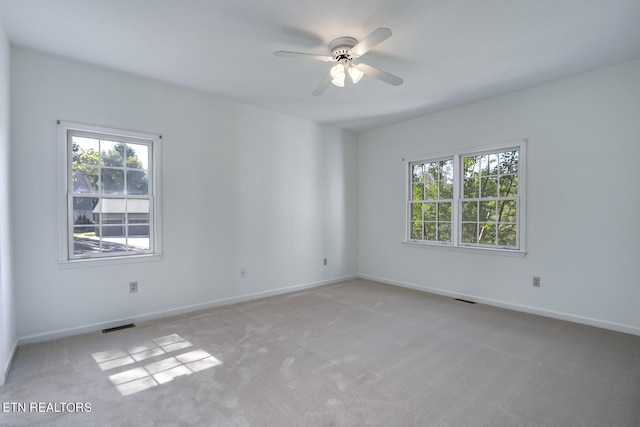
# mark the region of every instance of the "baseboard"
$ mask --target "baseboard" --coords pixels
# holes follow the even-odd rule
[[[475,295],[453,292],[448,290],[419,285],[411,283],[367,275],[360,274],[358,277],[364,279],[397,286],[421,291],[454,298],[459,298],[501,308],[567,321],[601,328],[634,335],[640,336],[640,328],[629,325],[598,319],[565,313],[539,308],[486,298]]]
[[[9,372],[10,369],[16,354],[18,346],[18,342],[16,341],[15,340],[11,354],[11,356],[8,361],[2,372],[2,374],[0,378],[0,387],[5,385]]]
[[[150,321],[203,310],[216,307],[278,295],[311,288],[338,283],[358,278],[358,275],[349,275],[326,280],[301,284],[265,291],[242,295],[234,297],[215,300],[207,302],[143,314],[127,318],[117,319],[111,321],[96,323],[68,329],[52,331],[44,333],[31,335],[19,338],[17,344],[18,346],[28,344],[52,340],[86,333],[90,333],[124,324]]]

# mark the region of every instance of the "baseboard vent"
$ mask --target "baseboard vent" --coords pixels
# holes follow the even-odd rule
[[[458,298],[455,298],[456,301],[458,301],[470,304],[476,304],[476,302],[462,299]]]
[[[102,331],[103,334],[109,333],[125,329],[134,328],[135,326],[135,324],[133,323],[129,323],[131,324],[122,325],[110,328],[104,329]]]

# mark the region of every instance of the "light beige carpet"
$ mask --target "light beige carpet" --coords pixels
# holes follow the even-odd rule
[[[1,425],[120,426],[198,425],[243,426],[571,426],[640,426],[640,337],[458,301],[425,293],[358,280],[142,324],[135,328],[107,334],[97,333],[19,347],[5,387],[0,388]]]

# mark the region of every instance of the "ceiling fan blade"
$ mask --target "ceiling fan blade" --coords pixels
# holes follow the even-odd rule
[[[332,76],[329,72],[321,82],[316,88],[313,93],[314,96],[318,96],[322,95],[330,84],[332,80]]]
[[[387,28],[378,28],[375,30],[364,39],[357,44],[351,49],[352,53],[357,56],[361,56],[380,43],[389,38],[392,34],[391,30]]]
[[[294,58],[307,59],[323,61],[334,61],[334,58],[330,56],[305,53],[285,51],[277,51],[273,54],[278,57],[285,57]]]
[[[357,68],[367,75],[376,78],[394,86],[398,86],[403,83],[403,79],[399,77],[364,63],[358,63]]]

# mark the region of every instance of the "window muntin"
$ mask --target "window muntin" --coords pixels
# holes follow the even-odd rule
[[[422,159],[408,162],[409,187],[408,204],[407,241],[419,243],[524,252],[524,211],[524,156],[525,140],[511,146],[494,146],[481,151],[457,153],[445,157]]]
[[[74,127],[65,127],[66,137],[67,238],[67,260],[153,254],[158,253],[159,247],[157,241],[154,204],[154,192],[157,186],[155,180],[155,159],[159,156],[154,151],[159,149],[159,137],[143,134],[129,135],[125,132],[94,132]]]

